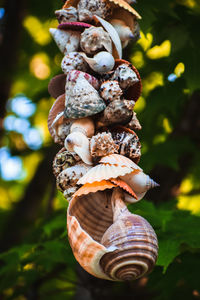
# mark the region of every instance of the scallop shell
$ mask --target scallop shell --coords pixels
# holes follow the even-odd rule
[[[141,78],[139,73],[137,69],[131,64],[127,61],[122,59],[118,59],[116,60],[115,61],[115,65],[114,69],[115,69],[122,64],[127,64],[136,74],[139,81],[137,82],[133,85],[128,88],[124,93],[124,95],[125,99],[129,99],[132,100],[137,101],[140,96],[142,91],[142,87]]]
[[[72,30],[82,32],[86,29],[91,27],[92,25],[87,23],[81,22],[66,22],[58,25],[58,29],[67,30]]]
[[[59,143],[63,145],[64,140],[67,135],[69,134],[70,130],[71,124],[70,120],[64,117],[64,115],[62,115],[65,108],[65,95],[62,95],[58,97],[54,103],[49,113],[48,118],[48,123],[47,121],[49,131],[55,143]],[[57,116],[58,120],[56,123],[54,123]],[[59,118],[59,113],[62,116],[60,117]]]
[[[66,117],[75,119],[82,118],[94,115],[104,110],[106,106],[104,102],[100,97],[98,93],[85,77],[84,73],[79,71],[74,70],[69,72],[67,77],[65,103],[66,106],[65,111],[65,115]]]
[[[51,97],[55,98],[55,99],[59,97],[61,95],[65,93],[66,77],[66,75],[64,74],[60,74],[54,77],[53,77],[49,83],[48,87],[48,91]]]
[[[113,154],[106,156],[101,159],[100,162],[100,163],[114,165],[120,166],[124,167],[125,166],[129,168],[131,168],[135,171],[142,171],[142,169],[136,164],[133,161],[126,157],[118,154]]]
[[[113,3],[118,6],[128,11],[139,19],[141,19],[141,16],[137,13],[135,9],[134,9],[126,2],[122,0],[108,0],[112,3]],[[64,8],[66,8],[70,6],[74,6],[76,7],[79,1],[80,0],[67,0],[63,7]]]
[[[74,195],[74,197],[78,197],[83,195],[87,195],[89,193],[94,193],[98,191],[103,191],[107,189],[111,189],[117,186],[115,184],[111,182],[106,180],[103,180],[99,182],[88,183],[84,184],[81,188],[80,187]]]
[[[128,174],[132,172],[133,170],[132,168],[124,166],[120,166],[105,164],[99,164],[88,171],[78,182],[78,184],[81,184],[92,183],[96,181],[108,180],[111,178],[116,178],[123,175],[120,174]]]
[[[137,200],[138,199],[137,196],[130,186],[124,181],[118,178],[111,178],[110,181],[116,185],[124,190],[124,191]],[[125,196],[125,202],[126,200],[126,194]]]

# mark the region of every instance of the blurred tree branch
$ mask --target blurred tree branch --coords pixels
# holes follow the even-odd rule
[[[2,131],[3,119],[5,115],[6,109],[6,103],[9,96],[11,87],[14,70],[15,70],[18,58],[18,52],[20,44],[20,37],[22,29],[22,22],[24,17],[25,11],[25,0],[5,0],[3,4],[5,8],[5,15],[1,21],[0,36],[0,70],[1,68],[0,77],[0,135]]]

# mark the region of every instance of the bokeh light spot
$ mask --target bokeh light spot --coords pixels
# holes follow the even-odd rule
[[[24,118],[28,118],[34,114],[36,110],[36,106],[30,99],[23,95],[20,95],[13,98],[14,99],[9,100],[8,105],[8,109],[15,113],[16,114],[20,117]]]
[[[24,22],[24,26],[27,30],[34,40],[34,41],[43,46],[48,44],[51,40],[51,37],[48,30],[48,26],[46,23],[46,26],[37,18],[33,16],[29,16],[25,18]]]
[[[9,181],[21,179],[23,174],[23,170],[22,161],[20,157],[14,156],[16,157],[11,157],[9,152],[6,148],[2,148],[1,150],[0,148],[0,158],[1,156],[0,163],[1,176],[5,181]]]
[[[153,41],[153,35],[151,33],[147,33],[145,37],[144,33],[141,30],[140,32],[141,37],[140,40],[139,39],[138,44],[140,44],[144,51],[147,51],[150,47]]]
[[[38,54],[37,54],[31,59],[30,64],[30,70],[34,75],[37,78],[41,80],[43,80],[47,79],[50,75],[50,69],[48,63],[48,56],[44,53],[40,53]]]
[[[184,73],[185,69],[185,65],[181,62],[179,63],[178,63],[174,70],[175,75],[178,77],[179,77]]]
[[[164,41],[160,46],[157,45],[147,51],[147,54],[148,58],[153,59],[158,59],[169,56],[171,52],[171,42],[168,40]]]
[[[24,135],[24,139],[26,143],[29,147],[29,148],[33,150],[37,150],[41,148],[43,140],[42,142],[42,138],[41,135],[39,131],[39,130],[35,128],[32,128],[28,130]]]

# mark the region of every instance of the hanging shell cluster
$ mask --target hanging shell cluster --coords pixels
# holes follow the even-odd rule
[[[58,47],[63,54],[61,66],[63,73],[52,78],[49,84],[49,93],[55,100],[48,117],[48,125],[49,131],[55,143],[59,143],[62,148],[57,154],[53,163],[53,171],[56,178],[57,187],[69,202],[67,214],[67,225],[69,240],[75,257],[81,266],[89,273],[99,278],[117,281],[133,280],[141,277],[151,271],[156,263],[158,248],[157,237],[151,225],[143,218],[128,211],[127,205],[141,200],[149,189],[159,186],[138,166],[141,154],[141,145],[135,130],[140,130],[141,126],[134,110],[135,103],[141,95],[141,80],[138,70],[130,63],[122,59],[122,48],[126,46],[131,39],[135,41],[139,38],[139,27],[137,21],[141,17],[129,4],[135,1],[113,0],[68,0],[61,9],[55,12],[59,24],[57,28],[51,28],[50,32]]]

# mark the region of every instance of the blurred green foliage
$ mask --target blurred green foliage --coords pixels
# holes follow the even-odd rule
[[[159,256],[155,270],[144,280],[138,281],[138,285],[148,292],[145,299],[200,299],[199,269],[200,265],[200,202],[199,127],[200,117],[194,114],[188,115],[194,94],[200,104],[199,88],[200,82],[200,41],[199,37],[200,15],[200,4],[198,0],[138,0],[136,8],[143,18],[140,22],[141,32],[141,39],[131,50],[131,61],[139,69],[143,82],[143,93],[136,105],[136,111],[143,128],[138,134],[142,144],[142,156],[140,165],[146,173],[151,172],[161,179],[161,187],[140,203],[130,206],[130,210],[146,218],[152,225],[158,235],[159,245]],[[37,105],[36,113],[27,118],[29,126],[38,129],[43,144],[35,151],[26,141],[23,134],[13,130],[3,129],[2,146],[10,152],[11,157],[20,157],[23,166],[19,177],[9,181],[4,178],[2,173],[0,192],[0,222],[4,245],[7,249],[0,254],[0,289],[3,299],[73,299],[81,283],[75,271],[77,265],[68,243],[66,229],[66,213],[67,203],[62,194],[56,191],[53,181],[48,181],[51,171],[47,167],[45,176],[39,179],[39,183],[45,192],[38,196],[34,185],[33,196],[28,203],[29,189],[35,181],[35,177],[40,176],[40,165],[45,162],[49,167],[53,161],[47,157],[50,150],[54,154],[59,149],[54,149],[47,128],[46,122],[49,110],[54,100],[49,97],[47,86],[51,77],[60,72],[60,63],[62,56],[48,33],[48,27],[57,25],[53,13],[63,4],[58,0],[41,1],[31,0],[26,6],[17,66],[13,75],[10,98],[23,94]],[[115,283],[110,286],[109,299],[124,299],[124,284]],[[8,108],[7,116],[16,116],[16,113]],[[160,196],[159,200],[153,199],[157,192]],[[11,240],[17,231],[17,238]],[[132,290],[134,300],[134,284]]]

